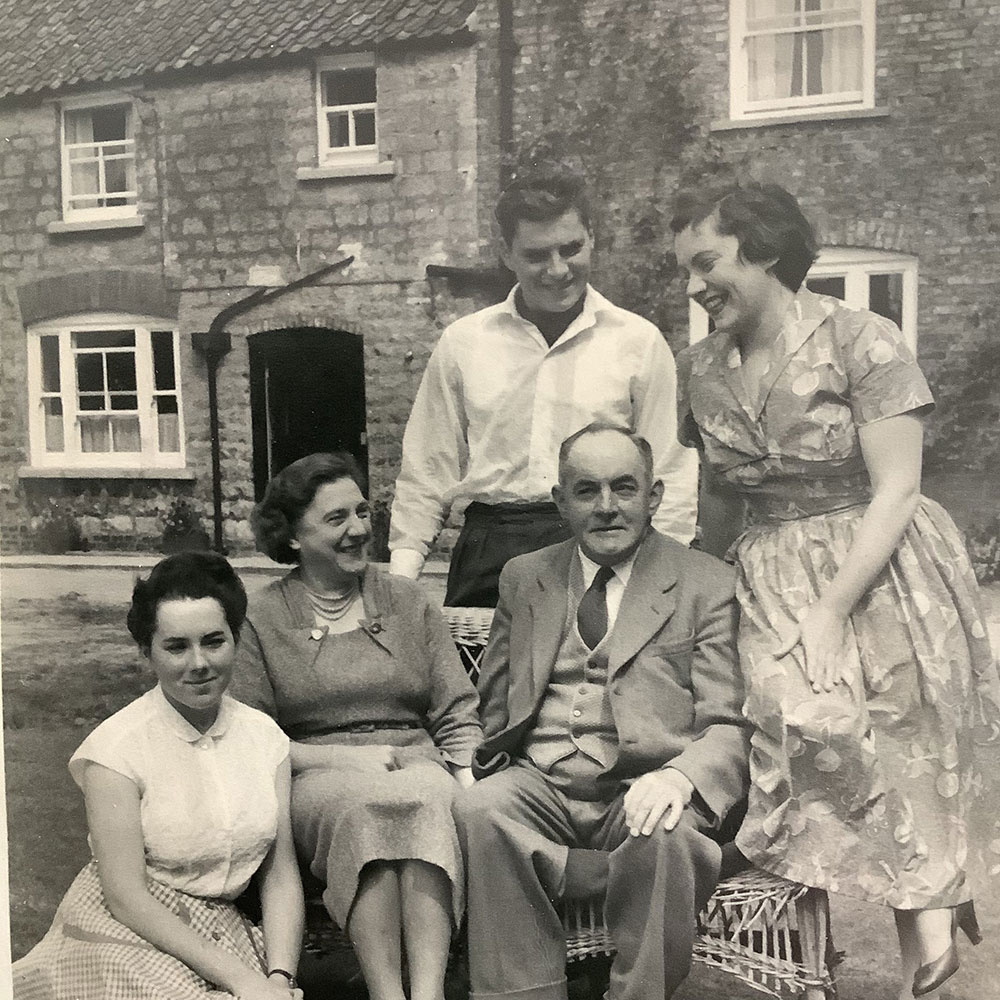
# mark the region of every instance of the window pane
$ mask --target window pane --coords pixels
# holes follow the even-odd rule
[[[327,106],[373,103],[376,99],[375,68],[363,68],[328,71],[324,74],[325,102]]]
[[[170,395],[156,396],[158,444],[159,451],[163,453],[175,453],[180,451],[179,426],[179,416],[176,396]]]
[[[40,340],[42,367],[42,392],[59,392],[61,387],[59,348],[59,338],[55,336],[42,336]]]
[[[131,190],[130,177],[132,163],[125,160],[113,160],[105,162],[105,192],[123,192]],[[125,204],[124,199],[109,199],[106,204]]]
[[[116,352],[106,354],[108,387],[112,392],[135,391],[137,385],[136,381],[135,354],[131,352]]]
[[[77,383],[78,389],[81,394],[98,392],[103,393],[105,388],[103,354],[80,354],[76,355]]]
[[[794,34],[755,36],[747,40],[749,75],[749,98],[754,101],[773,100],[797,95],[796,87],[801,87],[800,61],[798,57],[798,36]]]
[[[45,447],[48,452],[64,452],[64,437],[62,400],[58,398],[47,398],[43,402]]]
[[[902,273],[885,273],[869,275],[869,309],[889,319],[902,329],[903,322],[903,277]]]
[[[141,452],[141,444],[140,427],[138,415],[130,417],[117,417],[111,418],[112,444],[112,450],[116,452]]]
[[[174,340],[173,333],[168,331],[157,331],[151,333],[154,373],[154,389],[159,390],[170,390],[176,388],[176,377],[174,359]]]
[[[349,125],[349,116],[347,112],[328,113],[329,138],[328,145],[332,148],[350,146]]]
[[[70,168],[70,180],[71,192],[72,196],[89,195],[95,195],[100,191],[99,172],[99,167],[96,160],[90,160],[80,163],[71,163]],[[78,207],[93,207],[88,204]],[[95,206],[97,198],[93,199]]]
[[[90,109],[90,114],[93,125],[93,142],[103,142],[128,139],[128,123],[129,111],[126,106],[114,106]]]
[[[90,108],[81,110],[69,110],[64,113],[65,141],[71,144],[75,143],[94,142],[94,136],[92,116]]]
[[[834,93],[861,91],[862,87],[863,40],[861,26],[856,26],[809,33],[820,40],[816,50],[810,49],[810,93]]]
[[[807,288],[814,292],[835,297],[843,300],[845,297],[845,278],[841,276],[831,276],[829,277],[814,277],[806,279],[806,284]]]
[[[117,393],[111,395],[110,401],[112,410],[120,411],[125,410],[134,411],[138,409],[137,395]]]
[[[78,398],[78,410],[88,412],[100,411],[102,412],[106,410],[106,399],[104,393],[91,393],[87,394],[81,393]]]
[[[354,113],[355,119],[355,145],[374,145],[376,141],[375,132],[375,113],[371,111],[360,111]]]
[[[80,417],[81,451],[85,453],[104,452],[109,452],[111,448],[110,432],[108,418],[104,417],[97,418],[87,417]]]
[[[80,348],[125,347],[135,345],[135,332],[131,330],[122,330],[120,331],[107,331],[77,332],[73,334],[73,342],[75,347]]]

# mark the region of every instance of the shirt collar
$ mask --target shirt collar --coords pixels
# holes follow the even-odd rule
[[[586,290],[582,311],[551,346],[545,345],[548,350],[561,346],[585,330],[597,325],[598,313],[604,310],[610,303],[588,283]],[[535,334],[544,345],[544,340],[535,326],[518,312],[516,305],[516,296],[520,284],[515,284],[501,306],[503,315],[508,316],[522,328],[527,328]]]
[[[598,571],[600,566],[584,554],[578,545],[577,550],[583,575],[584,589],[589,589]],[[638,552],[638,548],[627,559],[611,567],[613,576],[621,581],[623,588],[627,586]]]
[[[212,726],[203,734],[178,713],[165,697],[159,683],[149,694],[161,718],[172,733],[185,742],[194,743],[204,738],[220,739],[226,732],[231,722],[233,713],[232,700],[228,695],[223,695],[218,715]]]

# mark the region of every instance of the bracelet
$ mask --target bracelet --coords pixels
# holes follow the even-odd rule
[[[297,983],[294,975],[286,970],[279,968],[275,968],[268,971],[267,976],[269,978],[274,975],[282,975],[288,982],[290,990],[297,988]]]

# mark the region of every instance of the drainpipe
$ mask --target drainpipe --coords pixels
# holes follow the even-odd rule
[[[294,290],[317,282],[327,275],[346,267],[353,262],[354,256],[348,256],[278,288],[272,289],[261,288],[221,310],[212,321],[207,332],[194,332],[191,337],[194,348],[204,354],[206,362],[210,430],[213,513],[213,549],[224,555],[223,532],[221,453],[221,443],[217,386],[218,369],[222,358],[231,350],[231,338],[225,327],[229,321],[257,306],[274,300]]]
[[[500,154],[499,173],[500,191],[506,186],[513,174],[514,130],[514,63],[519,50],[514,33],[514,21],[513,0],[498,0],[498,118]]]

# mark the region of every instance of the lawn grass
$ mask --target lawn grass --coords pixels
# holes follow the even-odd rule
[[[4,600],[0,609],[3,620],[3,683],[4,733],[9,852],[12,954],[15,959],[28,950],[46,931],[61,896],[89,856],[82,794],[70,777],[66,764],[75,749],[96,725],[152,686],[135,646],[124,627],[124,610],[66,596],[50,600]]]
[[[68,595],[58,598],[18,600],[11,575],[5,571],[3,606],[3,668],[12,945],[15,959],[25,953],[44,933],[65,890],[89,856],[82,796],[65,767],[73,751],[97,723],[145,691],[152,683],[124,626],[124,609],[120,603],[109,605]],[[891,915],[884,907],[831,897],[834,944],[847,955],[837,972],[840,1000],[895,1000],[897,984],[895,945]],[[945,1000],[992,1000],[1000,995],[995,981],[1000,962],[1000,895],[984,889],[976,903],[987,941],[977,950],[962,944],[962,971],[944,993]],[[762,995],[728,976],[696,965],[674,1000],[751,1000]],[[304,977],[320,985],[308,993],[308,1000],[363,1000],[363,990],[330,982],[340,970],[322,968],[307,959],[303,967]],[[1000,584],[983,590],[993,638],[1000,636]]]

